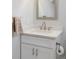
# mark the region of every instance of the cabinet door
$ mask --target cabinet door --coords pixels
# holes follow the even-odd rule
[[[35,59],[34,54],[34,47],[30,45],[22,44],[21,45],[21,59]]]
[[[38,47],[36,51],[36,59],[55,59],[55,55],[54,57],[55,54],[53,53],[53,49],[43,48]]]

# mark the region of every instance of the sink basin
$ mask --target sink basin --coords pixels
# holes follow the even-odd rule
[[[32,29],[27,32],[30,32],[32,34],[42,35],[47,36],[52,36],[52,34],[53,34],[57,31],[52,30],[48,31],[49,30],[44,30],[36,29]]]
[[[46,34],[50,34],[54,32],[51,30],[50,31],[46,30],[34,29],[30,31],[33,33],[44,34],[45,35]]]
[[[24,33],[30,35],[36,35],[48,37],[56,37],[63,31],[59,30],[48,30],[50,31],[46,30],[34,29],[30,29],[28,30],[22,33]]]

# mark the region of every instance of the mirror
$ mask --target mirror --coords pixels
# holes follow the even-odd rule
[[[37,0],[37,19],[50,19],[55,20],[57,17],[57,9],[56,0]]]

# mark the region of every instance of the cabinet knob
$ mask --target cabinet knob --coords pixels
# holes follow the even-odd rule
[[[36,49],[36,56],[38,56],[38,49]]]
[[[35,54],[34,49],[33,47],[32,51],[32,55],[34,55]]]

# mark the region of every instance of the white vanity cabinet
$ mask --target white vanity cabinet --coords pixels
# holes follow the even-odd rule
[[[53,54],[53,49],[44,48],[40,47],[37,47],[36,52],[37,53],[36,56],[37,58],[35,59],[53,59],[52,52]]]
[[[21,59],[35,59],[34,56],[34,50],[33,46],[22,44],[21,47]]]
[[[21,50],[22,48],[21,53],[21,59],[52,59],[53,58],[52,54],[53,50],[51,49],[44,48],[40,47],[37,47],[32,45],[22,44]]]
[[[56,42],[55,38],[49,39],[51,38],[46,38],[38,36],[22,35],[21,36],[21,59],[56,59]]]

